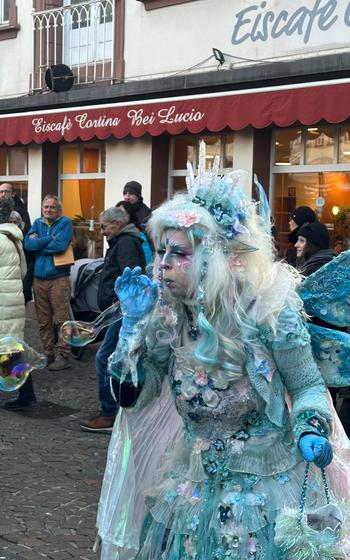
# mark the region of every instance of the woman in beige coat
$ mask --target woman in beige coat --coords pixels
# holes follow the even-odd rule
[[[23,291],[23,279],[27,270],[25,257],[22,244],[23,234],[18,226],[10,222],[10,215],[13,208],[13,203],[12,198],[0,199],[0,337],[11,335],[24,339],[25,315],[25,307]],[[35,397],[32,389],[30,380],[28,386],[28,380],[23,387],[30,389],[31,395],[31,400],[35,402]],[[12,409],[13,402],[4,404],[6,409]],[[21,400],[22,387],[19,396],[16,402]]]
[[[26,262],[22,246],[22,240],[23,236],[21,230],[14,224],[10,223],[10,215],[13,208],[13,204],[12,199],[4,199],[0,201],[0,336],[12,335],[23,339],[24,335],[25,317],[25,310],[22,280],[26,273]]]

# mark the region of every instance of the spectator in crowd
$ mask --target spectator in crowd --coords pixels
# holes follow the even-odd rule
[[[301,206],[297,207],[291,215],[289,222],[290,235],[289,236],[289,246],[286,251],[285,256],[286,261],[292,266],[296,267],[296,261],[297,257],[295,245],[298,239],[298,232],[300,228],[303,224],[308,223],[319,222],[316,214],[310,207],[306,206]]]
[[[298,268],[302,273],[303,275],[308,276],[333,259],[337,255],[334,251],[330,249],[330,238],[328,230],[326,226],[319,222],[314,222],[312,223],[306,223],[298,229],[298,237],[295,246],[297,254],[297,262]]]
[[[36,405],[36,400],[31,373],[24,384],[19,388],[19,395],[16,400],[5,403],[5,409],[10,410],[23,410],[32,407]],[[32,288],[34,271],[35,257],[34,252],[24,251],[26,261],[27,271],[23,281],[23,292],[25,305],[32,300]],[[11,211],[9,223],[17,225],[16,226],[21,230],[22,234],[25,226],[21,216],[16,210]]]
[[[344,251],[348,250],[348,244],[345,239],[341,236],[337,236],[334,241],[334,245],[333,245],[335,253],[338,255]]]
[[[14,336],[24,339],[25,313],[25,308],[23,290],[23,282],[26,272],[26,263],[22,245],[23,234],[16,224],[10,223],[10,217],[14,204],[12,197],[0,197],[0,204],[0,318],[0,336]],[[21,392],[16,400],[5,403],[5,408],[9,410],[17,410],[35,405],[36,401],[33,389],[29,380],[25,399]]]
[[[34,274],[35,258],[35,254],[31,251],[24,250],[25,258],[26,258],[27,272],[25,277],[23,281],[23,288],[25,303],[26,304],[33,299],[32,294],[32,289]],[[22,232],[24,232],[25,224],[19,212],[15,211],[11,212],[10,218],[10,222],[18,226]]]
[[[31,222],[30,219],[29,214],[23,202],[19,196],[14,192],[13,187],[10,183],[4,183],[0,185],[0,199],[7,198],[12,198],[14,205],[13,210],[19,213],[24,223],[23,232],[24,237],[28,232],[31,226]]]
[[[53,371],[58,371],[70,367],[69,361],[70,347],[62,338],[57,335],[62,324],[69,319],[70,289],[70,267],[72,263],[61,266],[55,266],[54,256],[65,252],[71,243],[73,232],[71,220],[62,215],[62,207],[57,195],[46,195],[42,204],[42,217],[35,220],[25,239],[25,250],[34,252],[36,258],[34,272],[33,290],[41,340],[48,363],[48,368]]]
[[[136,218],[135,224],[139,229],[144,230],[147,222],[150,217],[152,212],[150,208],[143,202],[142,193],[142,185],[138,182],[133,180],[126,183],[123,190],[123,197],[125,202],[129,202],[133,207]]]
[[[145,256],[146,261],[146,265],[152,264],[153,260],[153,251],[151,242],[145,232],[139,230],[140,232],[140,236],[143,241],[142,246]],[[137,220],[134,209],[132,204],[123,200],[116,204],[116,208],[119,208],[123,210],[128,214],[129,218],[129,222],[132,223],[136,226]]]
[[[140,232],[133,223],[129,223],[129,215],[121,208],[112,207],[101,213],[99,219],[102,233],[107,239],[109,247],[106,254],[104,266],[100,278],[98,293],[98,304],[102,312],[115,302],[114,286],[117,277],[121,275],[126,267],[134,268],[139,265],[144,271],[146,263],[142,246],[143,240]],[[120,326],[120,320],[107,328],[104,339],[96,355],[96,368],[99,388],[100,414],[80,424],[82,430],[92,432],[111,433],[118,407],[111,394],[109,382],[107,375],[107,365],[108,359],[116,347]]]

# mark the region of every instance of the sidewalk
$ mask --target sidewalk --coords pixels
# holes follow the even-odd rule
[[[37,408],[22,412],[9,412],[3,409],[4,402],[15,397],[15,393],[0,393],[0,447],[2,468],[0,498],[0,560],[39,560],[43,558],[61,560],[98,560],[99,555],[92,552],[95,535],[95,525],[97,506],[109,439],[108,435],[83,433],[79,427],[79,421],[98,411],[97,385],[94,364],[94,356],[98,346],[90,345],[80,361],[73,360],[71,369],[54,373],[46,369],[32,374],[38,402]],[[27,315],[25,340],[35,348],[40,350],[40,345],[34,311],[29,309]]]

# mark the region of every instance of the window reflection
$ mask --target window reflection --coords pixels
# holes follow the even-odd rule
[[[302,129],[293,128],[291,129],[281,129],[276,131],[275,140],[275,157],[274,164],[278,166],[291,165],[299,165],[301,162],[301,158],[302,150],[301,152],[302,140]]]
[[[339,163],[350,163],[350,126],[348,125],[346,126],[341,127],[340,131],[339,146]]]
[[[306,143],[305,164],[326,164],[333,163],[334,159],[335,133],[335,127],[327,127],[321,126],[319,127],[311,127],[307,129],[306,138]]]
[[[202,136],[199,141],[204,141],[206,146],[205,163],[207,168],[210,166],[212,166],[215,156],[221,156],[221,136]]]

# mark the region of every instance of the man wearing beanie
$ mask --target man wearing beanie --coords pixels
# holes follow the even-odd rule
[[[135,224],[139,229],[144,230],[146,224],[151,214],[151,209],[143,202],[142,193],[142,186],[138,181],[133,180],[126,183],[123,190],[123,195],[124,201],[129,202],[133,207],[134,213],[136,216],[137,221]]]
[[[296,261],[297,257],[296,253],[295,244],[298,238],[298,232],[300,228],[303,224],[308,223],[319,222],[316,213],[310,207],[306,206],[300,206],[295,209],[290,216],[289,225],[290,230],[289,243],[292,245],[287,248],[285,256],[286,261],[292,266],[296,267]]]

